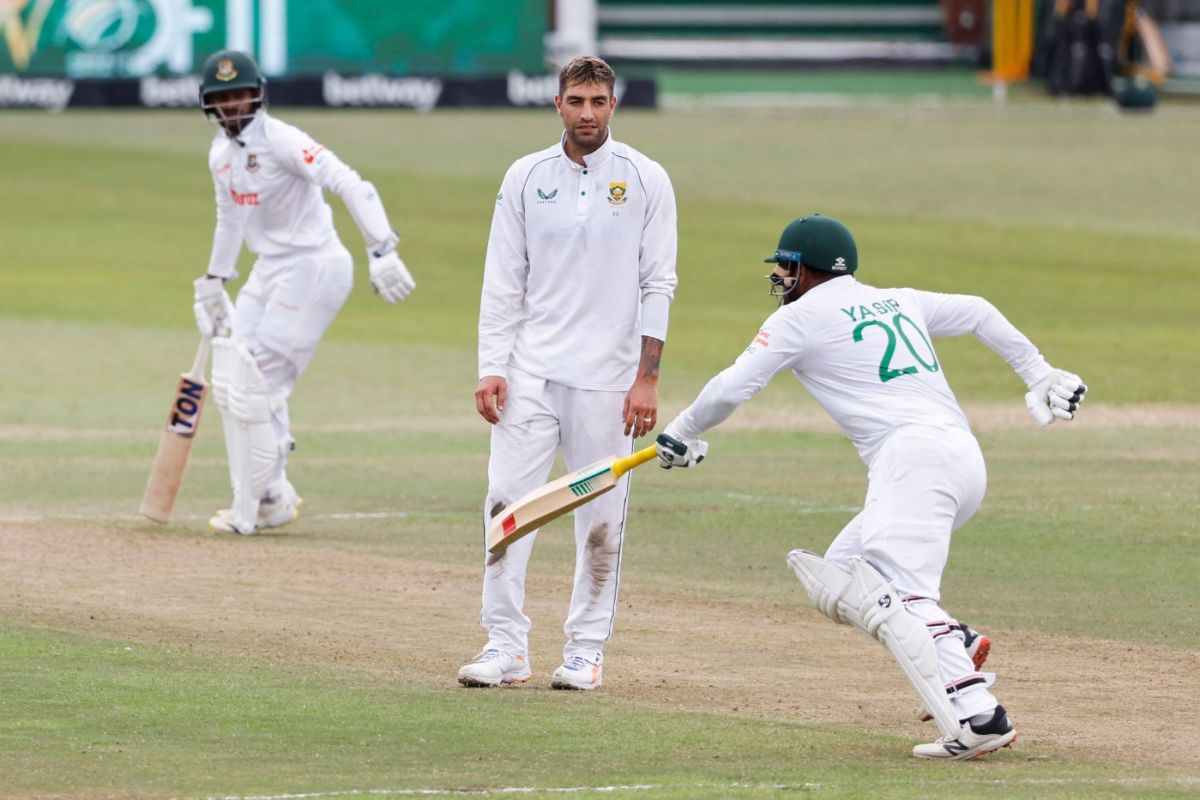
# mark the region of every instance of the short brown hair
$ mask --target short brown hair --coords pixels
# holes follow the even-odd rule
[[[564,96],[567,86],[577,84],[601,83],[607,85],[610,95],[614,93],[615,83],[615,74],[611,66],[602,59],[594,56],[580,56],[572,59],[564,65],[560,72],[559,79],[559,95]]]

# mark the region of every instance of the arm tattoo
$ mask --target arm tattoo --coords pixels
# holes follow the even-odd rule
[[[664,343],[660,340],[647,336],[642,336],[641,361],[639,372],[639,377],[658,377],[660,369],[661,356]]]

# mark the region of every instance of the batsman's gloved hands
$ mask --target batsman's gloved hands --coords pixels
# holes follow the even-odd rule
[[[408,297],[416,287],[415,280],[399,256],[393,250],[378,256],[372,256],[369,266],[369,275],[371,284],[375,292],[388,303],[394,304]]]
[[[700,439],[683,437],[677,434],[669,427],[657,436],[655,445],[660,466],[664,469],[675,467],[688,468],[696,465],[703,461],[708,451],[708,443]]]
[[[1033,418],[1044,428],[1057,420],[1073,420],[1088,388],[1079,376],[1062,370],[1052,369],[1049,373],[1030,387],[1025,397],[1026,406]]]
[[[229,336],[234,309],[232,301],[224,288],[224,279],[209,276],[205,276],[194,280],[194,299],[193,310],[197,326],[201,335],[208,338]]]

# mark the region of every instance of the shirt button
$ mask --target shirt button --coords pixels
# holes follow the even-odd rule
[[[582,174],[587,175],[588,173],[589,172],[585,169]]]
[[[582,191],[584,192],[581,192],[581,196],[586,196],[586,191]]]

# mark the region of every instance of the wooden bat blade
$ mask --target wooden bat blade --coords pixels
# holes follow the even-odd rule
[[[139,512],[152,521],[164,524],[168,521],[183,477],[208,390],[208,384],[201,378],[194,378],[184,373],[180,378],[167,420],[147,483]]]
[[[655,446],[650,446],[624,458],[610,457],[573,472],[534,490],[496,515],[489,524],[487,546],[492,555],[501,555],[511,543],[536,530],[543,525],[613,489],[624,473],[656,455]]]
[[[536,489],[506,508],[490,521],[488,537],[488,551],[494,555],[501,553],[513,542],[584,503],[614,488],[617,480],[613,475],[612,464],[618,459],[614,456],[569,474]]]
[[[1139,8],[1136,17],[1136,29],[1144,47],[1151,69],[1150,79],[1158,86],[1162,86],[1166,77],[1172,70],[1173,66],[1171,57],[1160,30],[1154,19],[1143,9]]]

